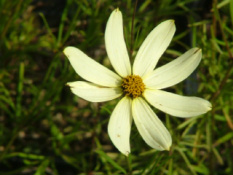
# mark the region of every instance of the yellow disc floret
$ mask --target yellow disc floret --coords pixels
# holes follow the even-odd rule
[[[130,75],[125,78],[124,78],[122,83],[122,87],[124,94],[133,98],[135,98],[141,96],[144,91],[145,87],[144,83],[143,82],[141,77],[137,75]]]

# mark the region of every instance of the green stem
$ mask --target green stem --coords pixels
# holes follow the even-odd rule
[[[134,9],[132,20],[131,29],[131,36],[130,51],[130,58],[131,64],[133,60],[132,59],[133,48],[134,36],[134,22],[136,11],[138,0],[136,0],[135,4]]]
[[[128,170],[128,175],[132,175],[132,168],[131,163],[132,161],[130,153],[127,158],[127,162],[129,171]]]

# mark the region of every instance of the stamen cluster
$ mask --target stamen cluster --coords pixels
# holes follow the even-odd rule
[[[142,95],[143,91],[144,93],[145,86],[143,82],[141,77],[137,75],[131,75],[127,76],[127,77],[123,79],[122,87],[124,94],[132,98],[136,98]]]

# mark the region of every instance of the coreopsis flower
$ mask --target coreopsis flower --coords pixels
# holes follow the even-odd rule
[[[202,55],[201,49],[197,48],[192,48],[176,59],[165,65],[155,69],[157,62],[170,43],[175,32],[175,25],[173,20],[168,20],[161,23],[151,31],[142,44],[138,51],[132,66],[130,62],[123,34],[123,24],[122,15],[118,8],[111,13],[107,24],[105,34],[105,41],[107,53],[115,72],[108,69],[92,59],[75,47],[67,47],[64,51],[76,73],[87,81],[77,81],[68,83],[73,93],[78,96],[90,102],[103,102],[115,99],[121,96],[121,99],[116,106],[111,115],[108,125],[108,133],[113,143],[118,150],[127,156],[130,152],[130,135],[132,120],[134,121],[139,132],[146,143],[153,148],[159,150],[169,150],[172,142],[171,135],[163,124],[151,108],[150,105],[164,112],[173,116],[185,118],[201,115],[205,113],[211,109],[211,104],[206,100],[196,97],[186,97],[161,90],[170,87],[186,79],[196,68],[200,62]]]

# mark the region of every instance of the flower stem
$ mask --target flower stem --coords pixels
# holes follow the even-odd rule
[[[131,60],[130,60],[132,64],[132,60],[133,49],[134,35],[134,22],[136,11],[138,0],[136,0],[135,4],[134,9],[132,20],[131,29],[131,36],[130,51],[130,58]]]

